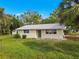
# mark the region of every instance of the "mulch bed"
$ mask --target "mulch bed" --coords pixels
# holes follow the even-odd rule
[[[64,37],[69,40],[79,40],[79,35],[65,35]]]

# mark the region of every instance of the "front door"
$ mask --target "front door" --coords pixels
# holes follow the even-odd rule
[[[37,30],[38,39],[39,38],[41,38],[41,30]]]

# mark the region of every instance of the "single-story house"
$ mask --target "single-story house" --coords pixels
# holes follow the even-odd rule
[[[26,35],[26,38],[35,38],[48,39],[48,38],[51,39],[63,39],[64,38],[64,34],[65,26],[58,23],[54,23],[56,24],[42,24],[30,25],[26,25],[19,28],[18,28],[11,33],[14,34],[18,34],[22,37],[24,35]]]

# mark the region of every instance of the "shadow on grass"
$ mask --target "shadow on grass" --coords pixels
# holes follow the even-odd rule
[[[48,42],[39,42],[31,41],[30,42],[26,42],[22,43],[26,46],[27,46],[32,49],[37,50],[44,52],[48,52],[53,51],[63,52],[63,50],[57,47],[53,44],[49,44]]]
[[[79,59],[79,42],[74,41],[70,41],[56,42],[44,42],[40,41],[42,42],[38,41],[29,41],[31,42],[26,42],[22,43],[26,46],[27,46],[32,49],[43,52],[52,52],[57,51],[55,52],[63,53],[69,55],[73,55],[71,56],[78,57]]]

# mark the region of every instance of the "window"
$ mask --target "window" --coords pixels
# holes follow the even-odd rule
[[[24,33],[29,33],[29,30],[24,30]]]
[[[56,34],[56,30],[46,30],[46,34]]]

